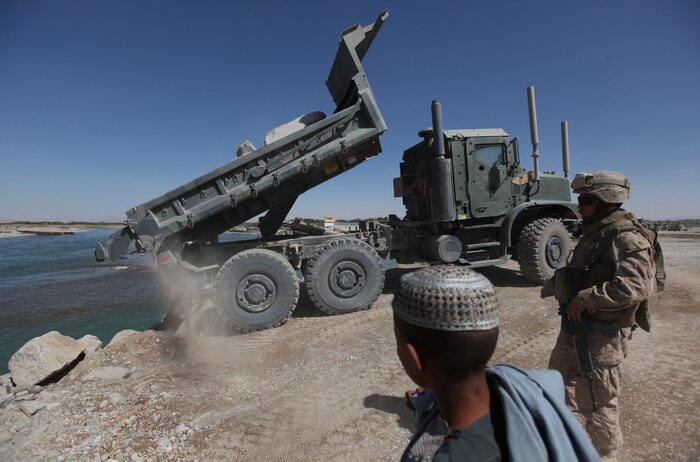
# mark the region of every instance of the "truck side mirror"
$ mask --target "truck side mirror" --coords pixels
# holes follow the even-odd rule
[[[508,165],[512,168],[516,167],[520,165],[519,153],[519,149],[518,138],[514,137],[511,141],[507,147],[506,154],[506,161]]]

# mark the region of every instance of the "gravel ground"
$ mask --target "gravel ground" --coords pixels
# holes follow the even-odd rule
[[[411,433],[409,411],[403,406],[403,392],[413,385],[404,374],[395,353],[390,304],[398,276],[412,268],[396,268],[388,271],[385,292],[371,310],[335,317],[319,314],[304,297],[292,318],[281,328],[244,335],[210,336],[156,332],[137,333],[86,358],[60,382],[45,387],[39,392],[4,401],[0,410],[0,460],[26,461],[41,460],[286,460],[397,460]],[[653,333],[636,332],[625,370],[621,407],[625,443],[618,459],[622,461],[700,460],[698,404],[700,376],[697,342],[700,277],[700,234],[668,234],[662,234],[668,277],[667,288],[654,308]],[[539,300],[539,288],[523,281],[514,262],[482,271],[496,284],[502,313],[501,337],[493,362],[511,362],[527,368],[544,368],[558,331],[559,320],[554,300]],[[127,367],[131,373],[123,379],[99,373],[107,366]],[[28,401],[40,402],[45,406],[34,415],[27,415]]]

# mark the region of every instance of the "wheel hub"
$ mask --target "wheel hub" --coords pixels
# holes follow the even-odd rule
[[[274,284],[271,279],[263,275],[257,274],[248,276],[242,279],[238,285],[236,292],[238,303],[244,310],[257,313],[268,309],[274,302],[276,293]]]
[[[333,267],[329,274],[329,284],[332,291],[335,295],[342,297],[351,297],[360,292],[365,283],[365,273],[361,266],[351,261],[343,261]]]
[[[553,268],[557,268],[562,265],[563,253],[563,243],[559,237],[554,236],[547,241],[546,252],[546,257],[548,265]]]

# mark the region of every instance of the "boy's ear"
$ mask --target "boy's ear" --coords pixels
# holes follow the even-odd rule
[[[409,342],[405,342],[406,346],[408,365],[413,375],[418,376],[420,375],[424,367],[424,363],[422,357],[418,351],[413,344]]]

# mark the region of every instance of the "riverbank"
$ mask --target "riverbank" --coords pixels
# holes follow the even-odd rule
[[[43,227],[39,228],[34,227],[30,228],[23,228],[8,230],[0,230],[0,238],[4,238],[28,236],[53,236],[68,235],[86,231],[86,228],[73,228]]]
[[[56,236],[73,234],[91,229],[112,228],[122,226],[117,223],[110,223],[98,222],[94,223],[88,222],[72,222],[68,223],[52,222],[0,222],[0,239],[4,238],[28,236]]]

